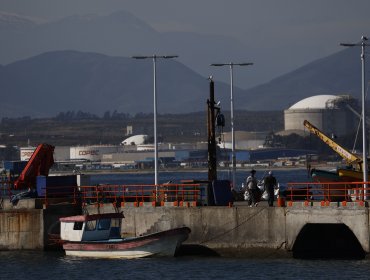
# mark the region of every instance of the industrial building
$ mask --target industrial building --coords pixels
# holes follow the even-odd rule
[[[235,131],[235,149],[239,150],[243,150],[254,149],[259,148],[264,145],[268,132],[255,132],[239,131]],[[231,132],[224,132],[221,137],[221,142],[217,145],[221,148],[226,149],[232,149],[232,137]]]
[[[358,101],[349,95],[316,95],[304,99],[296,103],[286,110],[284,110],[284,115],[285,133],[289,133],[289,131],[304,131],[303,121],[307,120],[322,131],[330,135],[333,134],[337,136],[341,136],[346,135],[355,131],[359,120],[358,116],[356,114],[358,111]]]
[[[55,147],[54,158],[57,164],[64,164],[69,167],[74,166],[97,168],[152,168],[154,164],[154,145],[150,143],[148,135],[144,134],[132,135],[132,126],[127,131],[127,138],[118,145],[95,145],[89,146]],[[297,102],[284,112],[285,134],[299,131],[303,134],[307,133],[303,124],[304,120],[307,120],[326,133],[341,136],[354,132],[359,120],[357,113],[359,109],[357,100],[348,95],[316,95]],[[265,162],[270,162],[286,158],[303,157],[314,152],[309,150],[289,149],[285,147],[264,145],[272,131],[255,132],[235,131],[235,155],[238,166],[248,163]],[[161,166],[184,166],[189,167],[202,166],[208,162],[208,142],[198,143],[158,143],[158,159]],[[219,149],[217,153],[218,161],[226,166],[231,162],[232,139],[231,132],[225,132],[217,139]],[[36,147],[21,147],[20,152],[20,161],[28,161]]]
[[[154,148],[153,144],[147,144],[135,145],[131,142],[127,145],[102,145],[80,146],[57,146],[54,150],[54,160],[57,166],[61,169],[74,169],[74,167],[78,167],[82,169],[96,169],[119,168],[123,169],[132,168],[152,168],[154,160]],[[207,162],[207,143],[200,143],[192,144],[184,143],[182,144],[158,143],[158,160],[164,167],[169,166],[174,166],[175,162],[180,167],[180,163],[184,163],[188,166],[197,165],[197,164]],[[20,147],[20,160],[24,162],[29,160],[36,148],[37,147]]]

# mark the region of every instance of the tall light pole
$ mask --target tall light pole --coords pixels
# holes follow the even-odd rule
[[[361,51],[362,73],[362,119],[363,149],[363,161],[362,165],[363,173],[363,181],[364,183],[368,182],[368,167],[367,156],[366,125],[366,115],[365,94],[365,46],[369,46],[365,43],[368,39],[368,38],[364,36],[361,37],[361,42],[359,43],[342,43],[339,45],[349,47],[359,46],[361,47]],[[364,188],[365,188],[364,192],[365,200],[367,195],[366,184],[364,184]]]
[[[155,174],[155,184],[157,187],[158,183],[158,152],[157,131],[157,96],[156,75],[156,61],[158,58],[167,59],[179,57],[176,55],[166,55],[164,56],[152,55],[150,56],[132,56],[132,58],[137,59],[152,59],[153,61],[153,85],[154,105],[154,154]]]
[[[235,176],[236,170],[236,165],[235,146],[235,142],[234,121],[234,112],[233,91],[233,69],[234,65],[241,66],[246,66],[253,65],[253,63],[235,63],[232,62],[228,63],[215,63],[210,65],[213,66],[229,66],[230,70],[230,81],[231,79],[230,88],[230,92],[231,112],[231,125],[232,145],[232,186],[235,190],[236,184],[236,180]]]

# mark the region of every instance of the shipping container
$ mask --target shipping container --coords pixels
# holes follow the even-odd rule
[[[23,170],[27,164],[29,162],[25,161],[4,161],[4,169],[8,172],[12,173],[14,175],[19,175]]]
[[[73,195],[75,189],[77,185],[77,175],[64,175],[62,176],[37,176],[36,183],[37,192],[39,197],[44,197],[47,189],[47,197],[58,197],[69,196]]]

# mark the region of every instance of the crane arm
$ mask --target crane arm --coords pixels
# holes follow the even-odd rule
[[[43,143],[38,145],[38,146],[33,153],[24,169],[22,171],[20,175],[14,183],[14,188],[25,188],[29,187],[34,188],[36,184],[36,177],[40,175],[48,176],[49,170],[54,162],[53,154],[54,150],[54,146],[47,144]]]
[[[351,164],[356,163],[360,165],[361,165],[362,161],[362,158],[352,153],[334,141],[313,125],[308,121],[306,119],[303,124],[309,131],[317,136],[325,143],[337,153],[344,159],[345,159],[347,163]]]

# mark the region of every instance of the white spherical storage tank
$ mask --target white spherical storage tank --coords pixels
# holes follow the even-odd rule
[[[358,101],[350,96],[348,95],[316,95],[304,99],[294,104],[288,109],[284,111],[284,125],[286,131],[293,130],[305,130],[303,123],[305,119],[307,120],[325,133],[332,133],[338,136],[345,135],[354,132],[356,127],[356,123],[358,123],[358,117],[348,108],[356,109],[358,106]]]
[[[140,145],[145,144],[148,138],[148,135],[135,135],[126,139],[121,142],[121,145]]]

